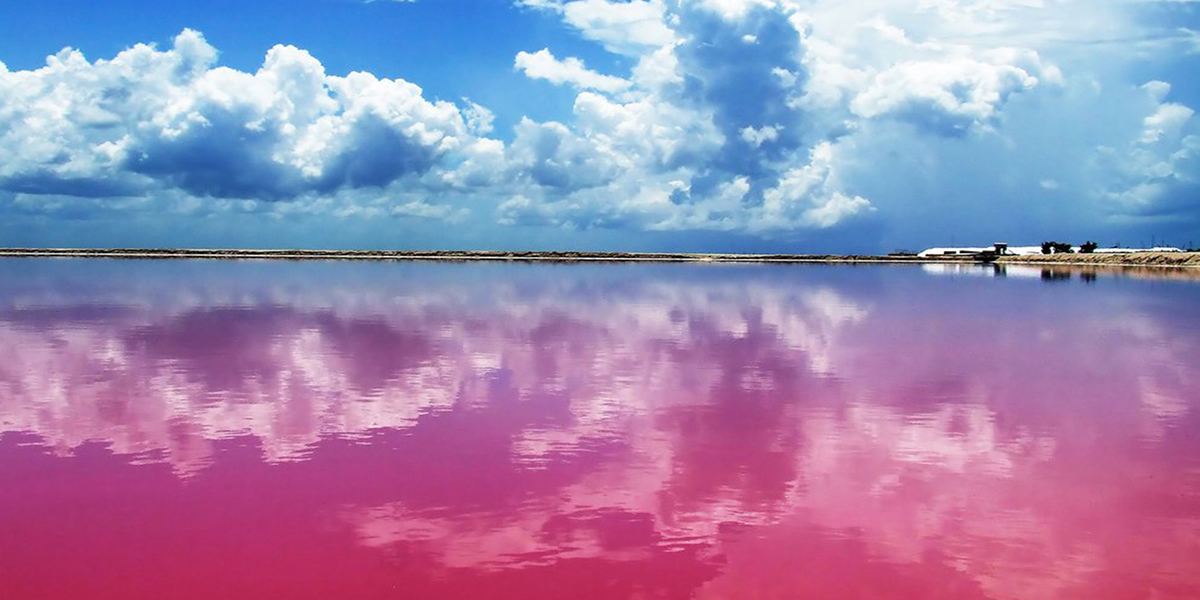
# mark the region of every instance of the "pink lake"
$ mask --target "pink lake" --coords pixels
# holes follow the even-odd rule
[[[0,598],[11,599],[859,599],[1179,599],[1200,598],[1200,281],[1021,269],[821,266],[140,261],[1,259],[0,264]]]

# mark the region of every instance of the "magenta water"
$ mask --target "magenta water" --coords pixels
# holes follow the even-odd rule
[[[1200,283],[1025,269],[712,265],[617,265],[145,261],[12,259],[0,261],[0,597],[18,599],[496,598],[500,599],[1197,598],[1200,589]]]

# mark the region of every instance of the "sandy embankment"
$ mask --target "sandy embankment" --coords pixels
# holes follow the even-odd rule
[[[1085,265],[1144,266],[1159,266],[1200,267],[1200,252],[1169,253],[1165,252],[1144,252],[1124,254],[1086,254],[1078,253],[1024,256],[1007,256],[999,258],[997,262],[1006,263],[1015,263]]]

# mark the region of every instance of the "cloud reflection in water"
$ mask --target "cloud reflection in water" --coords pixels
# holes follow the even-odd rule
[[[37,523],[38,501],[78,502],[114,493],[132,508],[110,518],[114,543],[151,514],[163,535],[178,534],[180,513],[216,523],[245,522],[245,530],[202,535],[212,548],[236,548],[259,584],[271,579],[297,597],[348,592],[347,580],[374,594],[401,578],[405,591],[424,597],[475,595],[721,598],[871,597],[1026,598],[1187,597],[1200,592],[1200,469],[1194,357],[1200,345],[1195,286],[1101,279],[1088,285],[981,277],[940,278],[909,268],[215,263],[40,263],[37,277],[10,261],[0,299],[0,467],[18,485],[0,498],[8,519]],[[159,572],[168,587],[217,559],[202,553]],[[56,455],[45,473],[11,472],[34,451]],[[71,535],[26,524],[15,544]],[[352,562],[329,557],[353,547],[377,558]],[[197,597],[229,575],[217,569],[195,587]],[[122,550],[131,556],[165,544],[156,538]],[[273,546],[295,544],[294,565],[280,560]],[[99,463],[92,479],[62,465]],[[145,506],[163,493],[168,511],[162,515]],[[169,466],[173,476],[153,478],[157,466]],[[294,568],[306,560],[324,565],[312,571]],[[138,482],[132,491],[111,489],[126,480]]]

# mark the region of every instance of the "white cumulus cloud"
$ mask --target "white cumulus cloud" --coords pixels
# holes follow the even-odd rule
[[[631,83],[621,78],[597,73],[588,69],[580,59],[570,57],[560,60],[547,49],[543,49],[536,52],[519,52],[515,60],[515,67],[533,79],[542,79],[558,85],[566,84],[581,89],[591,89],[607,92],[617,92],[628,88]]]
[[[271,48],[258,71],[247,72],[216,66],[217,51],[197,32],[184,30],[167,51],[139,44],[108,60],[90,61],[71,48],[50,57],[45,67],[30,71],[0,71],[0,189],[26,194],[115,197],[177,192],[195,198],[289,201],[307,197],[326,197],[361,188],[382,189],[405,180],[412,187],[440,184],[479,153],[475,137],[489,132],[490,112],[469,102],[464,110],[451,103],[427,100],[417,85],[358,72],[342,77],[328,75],[319,61],[303,49],[282,45]]]

